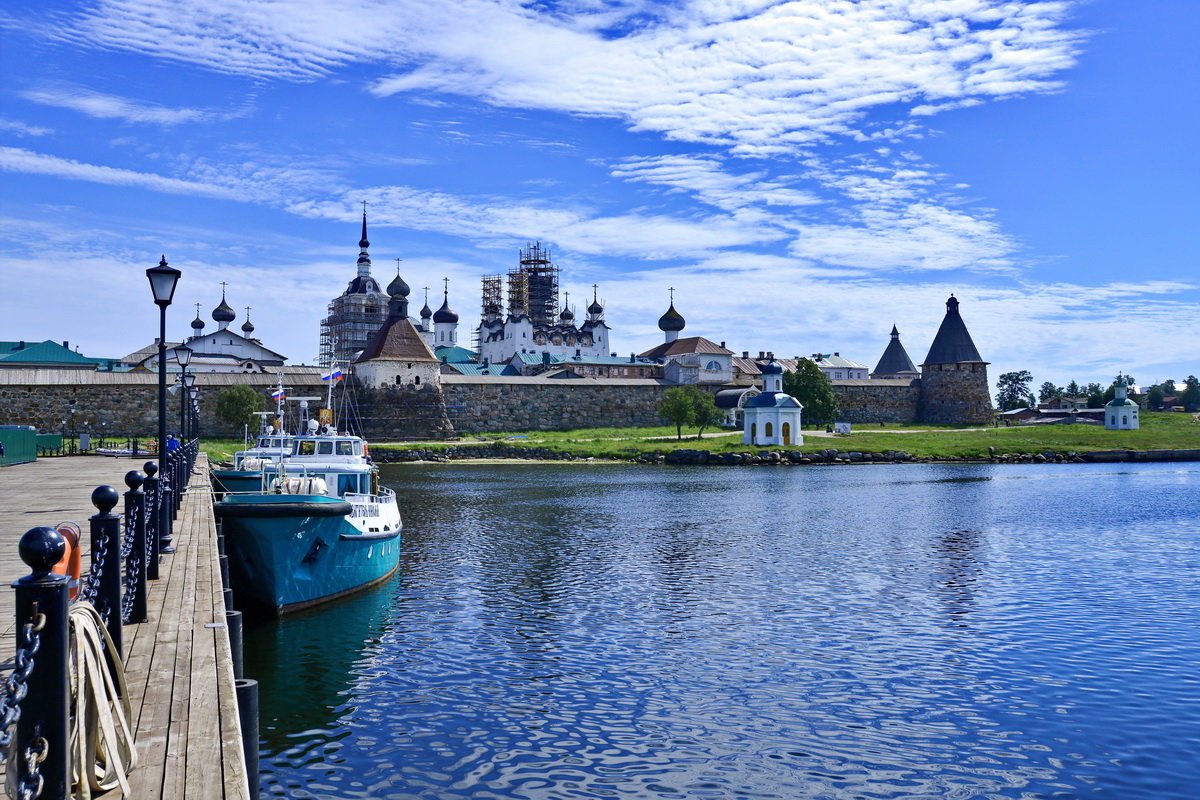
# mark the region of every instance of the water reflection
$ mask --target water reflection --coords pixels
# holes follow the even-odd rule
[[[312,615],[311,630],[258,655],[261,671],[308,673],[263,698],[269,793],[290,798],[374,798],[604,800],[611,798],[1109,797],[1162,800],[1190,797],[1200,766],[1181,756],[1200,736],[1194,667],[1200,655],[1196,590],[1200,571],[1200,470],[968,465],[838,469],[667,469],[555,465],[436,465],[386,469],[406,511],[401,580],[366,613]]]

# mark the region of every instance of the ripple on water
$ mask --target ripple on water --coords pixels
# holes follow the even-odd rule
[[[1200,683],[1196,677],[1200,552],[1200,472],[1176,467],[1060,469],[977,465],[841,470],[581,469],[506,465],[397,468],[386,473],[407,509],[401,574],[393,583],[357,598],[250,631],[248,671],[271,675],[262,695],[264,794],[298,798],[898,798],[1187,797],[1200,779]]]

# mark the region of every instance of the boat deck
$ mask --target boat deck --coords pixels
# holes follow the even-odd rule
[[[130,775],[132,797],[142,800],[150,798],[249,799],[249,791],[235,696],[231,652],[227,633],[207,461],[202,454],[176,521],[173,543],[178,552],[163,557],[159,580],[149,582],[149,621],[124,627],[126,666],[139,764]],[[44,460],[0,469],[0,578],[10,583],[29,572],[17,555],[17,542],[27,528],[74,519],[84,529],[84,558],[87,565],[88,517],[95,512],[89,501],[92,488],[105,482],[124,492],[123,475],[146,459],[79,456]],[[15,639],[13,591],[0,589],[0,654],[6,670],[11,668]],[[118,791],[103,795],[106,800],[121,796]]]

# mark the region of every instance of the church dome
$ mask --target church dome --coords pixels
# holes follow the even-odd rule
[[[765,375],[770,374],[783,374],[783,368],[776,361],[772,360],[766,364],[760,366],[761,373]]]
[[[226,323],[231,322],[235,319],[236,315],[233,309],[227,303],[223,295],[221,303],[212,311],[211,318],[218,323]]]
[[[450,309],[448,302],[448,296],[447,294],[441,307],[433,315],[433,321],[436,323],[457,323],[459,320],[459,315]]]
[[[398,274],[389,284],[387,288],[387,292],[390,296],[394,296],[398,295],[406,297],[410,294],[410,288]]]
[[[574,313],[568,308],[564,308],[560,314],[559,318],[562,322],[567,323],[574,321]]]
[[[255,328],[248,318],[241,326],[241,330],[248,336],[255,330]]]
[[[685,321],[681,314],[675,309],[672,302],[667,312],[660,318],[658,325],[661,331],[668,332],[675,332],[682,331],[685,326]]]
[[[590,314],[601,314],[604,309],[602,305],[596,300],[592,300],[594,301],[588,306],[587,311]]]
[[[197,335],[204,327],[205,323],[201,318],[198,311],[196,318],[191,322],[191,326],[193,330],[197,332]]]
[[[427,299],[425,303],[420,311],[420,316],[423,320],[431,317],[434,314],[428,305]]]

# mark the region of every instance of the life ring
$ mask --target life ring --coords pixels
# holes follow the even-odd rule
[[[76,523],[68,521],[59,523],[55,528],[59,534],[63,536],[66,546],[63,557],[52,568],[52,572],[56,574],[65,575],[69,578],[68,593],[70,599],[75,599],[78,593],[81,574],[81,529]]]

